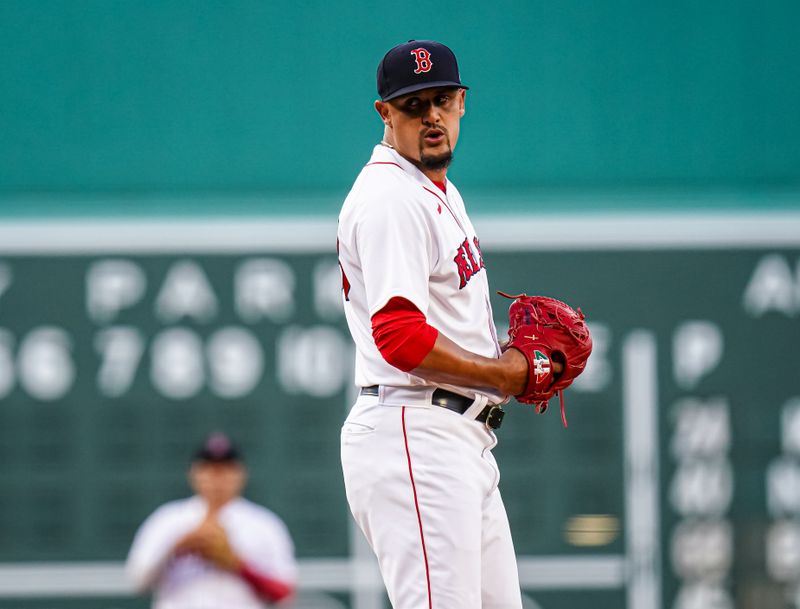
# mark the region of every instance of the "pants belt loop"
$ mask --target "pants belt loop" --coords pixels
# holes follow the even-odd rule
[[[488,402],[488,397],[484,395],[478,394],[475,400],[471,406],[465,411],[464,416],[474,420],[482,411]]]

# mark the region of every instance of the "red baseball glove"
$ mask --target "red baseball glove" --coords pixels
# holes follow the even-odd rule
[[[534,405],[538,414],[546,411],[549,399],[558,393],[560,398],[562,422],[567,426],[564,408],[563,392],[584,369],[592,349],[592,340],[581,309],[576,311],[563,302],[550,297],[521,295],[512,296],[499,291],[498,294],[514,300],[509,309],[509,338],[506,348],[514,348],[523,354],[528,362],[529,377],[524,391],[515,397],[520,402]],[[563,368],[560,373],[553,373],[553,362],[560,363]]]

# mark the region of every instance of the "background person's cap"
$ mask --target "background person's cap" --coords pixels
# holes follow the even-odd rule
[[[241,453],[226,434],[220,432],[216,432],[209,435],[205,440],[203,444],[197,451],[194,456],[193,461],[208,462],[228,462],[241,460]]]
[[[461,83],[456,56],[446,45],[430,40],[412,40],[390,49],[379,64],[377,71],[377,85],[378,93],[382,101],[388,101],[399,96],[423,89],[447,86],[469,89]]]

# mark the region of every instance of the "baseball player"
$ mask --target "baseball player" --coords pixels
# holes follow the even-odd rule
[[[338,242],[346,317],[356,348],[355,380],[361,391],[341,431],[341,454],[346,492],[351,511],[374,551],[394,609],[509,609],[522,607],[517,568],[508,521],[498,487],[499,473],[492,452],[503,413],[500,405],[525,389],[529,374],[527,357],[515,349],[500,350],[489,300],[489,286],[479,238],[467,214],[461,195],[446,175],[458,140],[467,87],[461,82],[455,54],[445,45],[429,40],[412,40],[389,50],[378,66],[376,111],[384,125],[383,138],[360,173],[344,203],[339,217]]]
[[[142,525],[137,532],[126,563],[126,572],[137,590],[154,592],[153,609],[262,609],[266,604],[290,598],[294,591],[297,567],[295,562],[293,545],[286,526],[274,513],[239,496],[246,480],[246,472],[237,449],[225,435],[217,433],[209,436],[194,458],[189,476],[196,495],[187,499],[170,502],[157,509]]]

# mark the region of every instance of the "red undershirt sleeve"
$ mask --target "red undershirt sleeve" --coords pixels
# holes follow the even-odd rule
[[[383,358],[391,365],[405,372],[409,372],[419,366],[424,359],[433,348],[438,336],[438,330],[429,325],[423,313],[407,299],[400,297],[392,297],[384,307],[372,316],[372,332],[375,343]]]
[[[242,563],[239,572],[241,576],[256,592],[258,596],[272,603],[280,601],[291,595],[294,591],[294,586],[285,582],[270,578],[264,575],[245,563]]]

